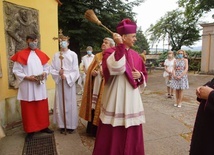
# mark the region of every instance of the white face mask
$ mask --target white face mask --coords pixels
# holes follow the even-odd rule
[[[92,51],[87,51],[87,54],[90,55],[92,54]]]
[[[63,48],[67,48],[68,44],[68,42],[66,41],[61,41],[60,43],[60,47]]]
[[[37,42],[29,42],[29,45],[30,49],[35,50],[37,47]]]

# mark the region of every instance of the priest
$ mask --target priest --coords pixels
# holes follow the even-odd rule
[[[139,86],[146,83],[147,77],[147,72],[144,64],[142,59],[137,52],[131,49],[136,41],[136,23],[128,19],[123,19],[117,26],[117,33],[113,33],[113,38],[117,46],[106,50],[103,55],[102,64],[103,74],[105,79],[105,83],[101,107],[100,121],[97,132],[93,155],[111,155],[144,155],[143,129],[142,125],[145,121],[144,109],[140,93]]]
[[[214,127],[213,121],[214,123],[214,79],[212,79],[212,80],[208,82],[203,86],[199,86],[196,90],[197,99],[200,103],[197,114],[194,126],[193,133],[191,141],[190,150],[190,155],[213,155],[214,153]]]
[[[88,69],[87,73],[86,78],[83,95],[79,114],[80,117],[88,121],[86,132],[88,134],[92,136],[96,137],[97,127],[99,123],[99,119],[101,102],[102,94],[103,94],[104,82],[105,82],[103,77],[101,63],[102,65],[102,60],[104,51],[109,48],[115,46],[115,44],[112,38],[106,37],[105,37],[101,46],[101,52],[97,53],[94,57],[94,58]]]

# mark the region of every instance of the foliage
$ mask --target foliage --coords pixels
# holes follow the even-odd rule
[[[197,52],[189,50],[187,51],[186,52],[189,58],[195,59],[196,58],[201,57],[201,51],[198,52],[197,50]]]
[[[197,58],[201,58],[201,52],[197,52],[187,51],[186,52],[188,56],[189,68],[189,70],[198,71],[199,71],[201,66],[201,62],[200,59],[198,61]]]
[[[178,3],[180,7],[184,7],[185,9],[185,14],[188,15],[192,15],[199,18],[203,15],[204,12],[207,12],[214,8],[214,1],[212,0],[179,0]]]
[[[147,32],[150,36],[150,40],[153,44],[160,41],[160,40],[164,40],[167,39],[167,42],[172,46],[171,50],[177,50],[181,49],[182,46],[189,46],[193,45],[195,41],[198,41],[200,37],[199,33],[199,29],[197,26],[198,19],[191,17],[193,18],[187,18],[183,12],[177,9],[166,13],[165,16],[160,19],[155,25],[151,25],[151,26],[147,31]]]
[[[160,53],[162,54],[160,55],[158,60],[156,61],[157,63],[158,64],[162,62],[164,62],[167,57],[168,52],[162,52],[164,53]]]
[[[137,38],[137,40],[133,48],[135,51],[138,51],[138,53],[141,53],[144,48],[147,52],[148,55],[149,53],[149,45],[147,40],[144,35],[142,30],[140,29],[142,28],[138,29],[136,34]]]
[[[125,18],[129,18],[134,20],[135,15],[132,11],[132,7],[139,5],[144,1],[142,0],[134,0],[131,2],[124,2],[121,0],[95,0],[97,1],[91,0],[60,0],[64,4],[58,8],[59,29],[63,29],[63,34],[70,37],[70,44],[69,48],[75,51],[80,56],[80,50],[85,48],[89,45],[93,47],[95,51],[99,49],[102,43],[103,38],[112,36],[108,32],[101,27],[95,24],[88,21],[84,18],[84,14],[87,9],[93,9],[95,13],[98,18],[102,23],[104,25],[110,29],[114,32],[116,31],[116,26],[118,22]]]

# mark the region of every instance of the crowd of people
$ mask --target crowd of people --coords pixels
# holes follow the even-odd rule
[[[50,123],[49,118],[48,97],[45,82],[49,73],[55,82],[55,95],[53,115],[53,123],[57,124],[61,134],[66,133],[72,134],[78,125],[78,116],[87,121],[88,121],[86,132],[88,135],[96,137],[93,151],[93,155],[144,155],[143,124],[145,121],[145,116],[141,93],[147,82],[146,59],[146,49],[140,55],[132,49],[136,40],[136,31],[137,27],[136,23],[127,18],[118,23],[116,28],[117,32],[112,34],[112,38],[105,37],[101,45],[101,51],[94,56],[93,49],[90,45],[86,49],[87,54],[83,57],[79,66],[78,61],[77,54],[68,48],[69,44],[69,38],[64,36],[60,40],[60,50],[54,54],[50,65],[48,64],[49,58],[46,54],[37,48],[38,40],[37,36],[33,34],[27,36],[26,40],[28,47],[16,53],[11,59],[14,63],[13,72],[16,77],[19,88],[17,98],[20,102],[24,130],[27,134],[26,141],[32,140],[33,136],[36,132],[45,132],[51,134],[55,131],[48,128]],[[214,120],[213,107],[213,89],[214,85],[212,81],[196,89],[196,95],[201,103],[199,109],[194,129],[190,152],[191,155],[196,155],[199,151],[202,155],[205,152],[214,152],[214,150],[205,143],[213,144],[212,130],[214,127],[211,122]],[[188,60],[184,57],[186,54],[184,50],[178,50],[175,57],[173,51],[167,52],[167,58],[164,63],[164,75],[167,91],[167,98],[174,98],[175,92],[175,100],[174,107],[182,107],[183,91],[189,88],[188,75]],[[78,113],[76,94],[82,95],[81,105]],[[77,93],[76,88],[77,82],[80,86],[80,92]]]

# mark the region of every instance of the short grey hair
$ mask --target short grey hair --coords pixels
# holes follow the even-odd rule
[[[92,52],[93,48],[91,46],[87,46],[86,51],[91,50]]]
[[[110,45],[111,47],[115,46],[115,43],[113,39],[108,37],[103,38],[109,41],[110,41]]]

